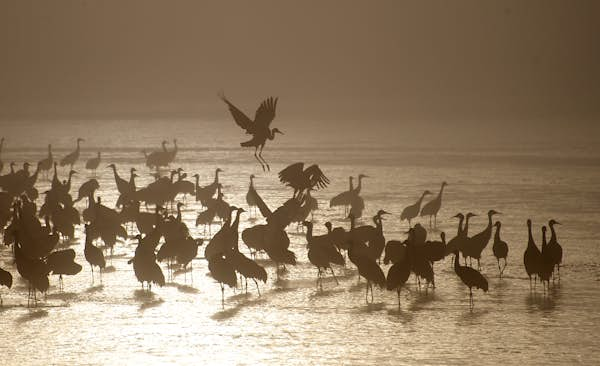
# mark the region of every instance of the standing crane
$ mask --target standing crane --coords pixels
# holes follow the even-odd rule
[[[474,288],[481,289],[485,292],[489,291],[488,290],[488,282],[486,278],[478,271],[470,267],[466,266],[461,266],[459,263],[459,252],[455,250],[454,267],[455,272],[461,280],[469,289],[469,301],[471,312],[474,306],[473,295],[472,289]]]
[[[532,288],[532,275],[534,278],[534,286],[541,268],[541,262],[542,260],[540,251],[536,245],[532,233],[532,223],[530,219],[527,220],[528,234],[528,242],[527,247],[524,253],[524,263],[525,269],[530,281],[530,291]]]
[[[432,193],[431,192],[427,190],[426,189],[416,203],[405,208],[402,212],[400,217],[401,221],[406,220],[408,220],[409,226],[410,228],[411,224],[411,220],[417,217],[420,211],[422,201],[426,195],[430,195]]]
[[[444,188],[447,184],[444,180],[441,186],[441,188],[437,196],[437,197],[425,204],[421,210],[420,215],[421,217],[425,216],[429,216],[429,226],[431,229],[431,218],[433,215],[434,221],[434,227],[437,227],[437,215],[441,207],[442,201],[442,196]]]
[[[74,165],[77,161],[79,159],[80,153],[80,143],[84,141],[84,139],[82,138],[77,138],[76,143],[76,150],[71,153],[67,155],[60,161],[60,166],[62,167],[63,166],[70,165],[71,169],[72,169]]]
[[[494,226],[496,227],[496,232],[494,238],[494,242],[492,247],[493,253],[497,260],[500,277],[501,278],[506,267],[507,263],[508,246],[506,242],[503,241],[500,237],[501,224],[500,221],[497,221]],[[500,264],[500,259],[504,259],[504,265],[501,269]]]

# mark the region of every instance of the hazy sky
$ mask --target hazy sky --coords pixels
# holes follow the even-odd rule
[[[0,114],[3,118],[26,117],[108,117],[131,118],[174,116],[198,118],[223,118],[223,105],[215,96],[220,89],[252,114],[261,98],[271,95],[280,96],[280,114],[289,118],[398,121],[407,120],[595,120],[600,116],[600,1],[278,1],[2,1],[0,5]]]

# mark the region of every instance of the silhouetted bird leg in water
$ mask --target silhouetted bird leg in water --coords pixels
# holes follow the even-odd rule
[[[267,168],[267,171],[270,171],[270,167],[268,163],[266,161],[262,156],[262,152],[264,147],[264,145],[261,145],[260,148],[259,154],[258,154],[261,160],[263,161]],[[264,171],[264,167],[263,165],[263,169]]]
[[[336,281],[336,285],[339,285],[339,282],[331,266],[329,267],[332,273],[332,275],[335,281]]]
[[[263,163],[259,157],[258,154],[258,146],[256,146],[255,149],[255,151],[254,155],[257,161],[260,163],[263,170],[264,171],[265,171],[265,167]]]
[[[224,285],[223,283],[219,284],[221,285],[222,299],[222,309],[224,309]]]
[[[257,291],[260,298],[261,295],[258,282],[257,283],[256,279],[253,278],[253,282],[254,281],[257,288]]]
[[[473,297],[472,288],[470,287],[469,289],[470,293],[469,297],[470,305],[470,309],[472,312],[474,308],[474,304]]]

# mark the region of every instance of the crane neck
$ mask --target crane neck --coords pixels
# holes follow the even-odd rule
[[[495,234],[495,241],[500,241],[500,236],[501,226],[497,226]]]
[[[462,233],[465,236],[469,235],[468,234],[468,228],[470,216],[468,216],[465,218],[465,222]]]
[[[219,172],[217,169],[215,172],[215,177],[214,181],[215,183],[219,183]]]
[[[349,191],[352,191],[353,189],[353,178],[351,175],[349,178]]]
[[[440,190],[438,194],[438,199],[441,199],[442,197],[445,186],[445,184],[442,184]]]
[[[242,212],[240,211],[242,210],[238,210],[236,214],[235,220],[231,226],[231,228],[237,232],[239,225],[240,216]]]
[[[250,178],[250,188],[254,188],[253,181],[254,177],[252,175]]]
[[[531,225],[528,225],[528,247],[535,246],[535,242],[533,238],[532,232]]]
[[[546,249],[547,245],[546,232],[546,230],[542,230],[542,252]]]
[[[550,227],[551,233],[550,242],[555,243],[557,240],[556,231],[555,233],[554,225],[549,225]]]

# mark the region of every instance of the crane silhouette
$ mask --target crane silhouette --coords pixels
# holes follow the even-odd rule
[[[497,260],[500,278],[501,278],[506,267],[507,263],[508,247],[507,243],[503,241],[500,237],[501,224],[499,220],[495,222],[496,232],[494,238],[494,242],[492,247],[493,253]],[[504,263],[503,267],[500,267],[500,259],[504,259]]]
[[[290,165],[281,171],[280,171],[278,175],[280,182],[294,189],[293,197],[296,197],[311,189],[319,189],[326,188],[329,183],[329,179],[324,174],[321,170],[318,165],[314,164],[304,169],[304,162],[299,162]]]
[[[96,157],[91,158],[87,160],[85,168],[92,171],[92,173],[95,177],[96,171],[101,162],[101,153],[99,150]]]
[[[437,215],[441,207],[442,201],[442,196],[444,188],[447,184],[444,180],[441,186],[441,188],[438,194],[435,198],[424,205],[423,206],[420,213],[420,216],[429,216],[429,227],[431,227],[431,218],[433,215],[434,221],[434,227],[437,227]]]
[[[400,217],[401,221],[406,220],[408,220],[409,226],[410,228],[411,224],[411,220],[415,218],[419,215],[421,204],[425,196],[431,194],[431,192],[427,190],[426,189],[416,203],[405,208],[402,212]]]
[[[549,255],[557,270],[557,276],[560,282],[560,266],[562,263],[563,251],[562,246],[558,243],[556,234],[554,226],[557,225],[561,225],[560,223],[552,219],[551,218],[548,225],[551,231],[551,236],[548,245],[548,249]]]
[[[47,157],[39,161],[39,168],[44,174],[44,176],[47,180],[48,176],[48,173],[50,170],[54,165],[54,161],[52,152],[52,148],[51,144],[48,144],[48,152]]]
[[[532,233],[532,223],[530,219],[527,220],[528,234],[528,242],[527,247],[524,253],[524,263],[525,269],[530,281],[530,291],[532,288],[532,275],[534,280],[534,285],[537,280],[541,267],[542,262],[541,253],[534,241]]]
[[[478,264],[478,269],[481,270],[480,262],[481,254],[483,250],[488,244],[491,237],[493,225],[492,224],[492,219],[493,215],[501,213],[494,210],[488,210],[488,224],[485,229],[481,232],[470,237],[465,243],[462,249],[463,255],[465,258],[476,259]]]
[[[250,176],[250,181],[247,194],[246,195],[246,203],[247,203],[249,207],[250,213],[252,216],[252,211],[253,207],[256,210],[258,206],[258,201],[257,196],[258,194],[254,186],[254,180],[256,177],[252,173]]]
[[[488,290],[488,282],[486,278],[478,271],[470,267],[466,266],[461,266],[459,263],[459,252],[455,250],[454,267],[455,272],[461,280],[469,289],[469,301],[471,311],[474,307],[473,292],[472,293],[473,288],[481,289],[485,292],[489,291]]]
[[[330,199],[330,207],[344,206],[344,215],[347,216],[348,214],[347,210],[351,202],[352,194],[354,189],[353,184],[353,176],[349,176],[349,189],[337,195]]]
[[[275,116],[276,109],[278,98],[269,97],[261,103],[256,112],[254,120],[252,120],[228,100],[222,92],[219,97],[226,103],[233,118],[237,125],[253,136],[251,140],[241,143],[241,147],[255,147],[255,151],[254,155],[264,171],[270,171],[270,166],[262,156],[262,152],[267,140],[274,140],[276,133],[283,134],[278,128],[269,128]]]
[[[84,141],[86,141],[82,138],[77,138],[76,143],[76,150],[71,153],[65,156],[60,162],[60,167],[68,165],[72,168],[79,158],[80,154],[80,143]]]
[[[540,269],[539,273],[540,281],[542,284],[544,293],[546,293],[546,289],[550,290],[549,289],[550,284],[549,284],[554,268],[554,264],[553,259],[547,245],[546,234],[547,229],[546,226],[542,226],[542,238],[541,261]]]
[[[92,279],[92,284],[94,279],[93,271],[93,267],[95,266],[99,267],[100,279],[102,283],[102,269],[106,268],[106,263],[104,255],[100,249],[93,245],[92,241],[92,237],[90,231],[90,225],[86,223],[85,227],[86,235],[84,251],[84,256],[86,260],[90,264]]]

